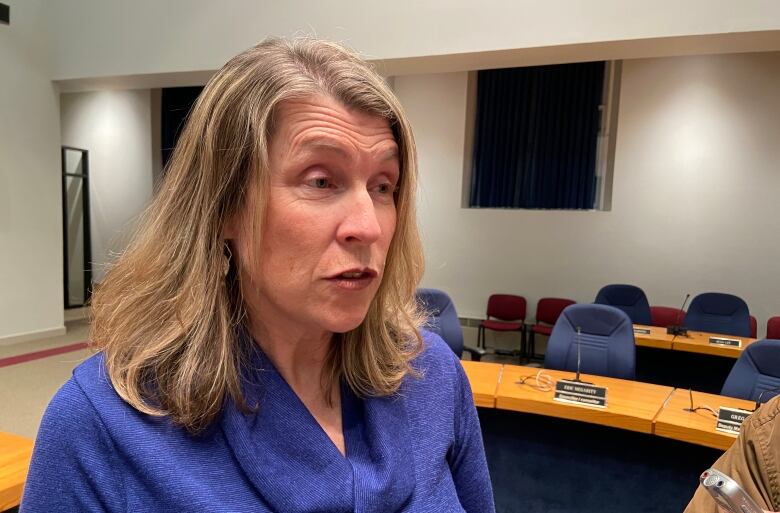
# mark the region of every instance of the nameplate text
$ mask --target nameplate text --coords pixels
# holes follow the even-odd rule
[[[738,348],[742,346],[742,339],[737,339],[721,337],[709,337],[709,344],[714,345],[719,345],[723,346],[736,347]]]
[[[744,421],[752,412],[736,408],[720,407],[718,412],[718,416],[716,426],[716,430],[732,434],[738,434]]]
[[[556,387],[554,397],[555,401],[570,403],[599,408],[605,408],[607,405],[607,388],[575,381],[565,380],[560,380],[556,382]]]

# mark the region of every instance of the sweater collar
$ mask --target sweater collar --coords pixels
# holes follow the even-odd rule
[[[412,498],[415,480],[406,406],[402,396],[360,399],[345,384],[341,384],[342,424],[347,456],[342,455],[302,402],[255,343],[249,369],[245,374],[245,400],[255,410],[247,414],[240,411],[232,401],[226,406],[222,427],[226,440],[243,471],[258,493],[274,511],[297,513],[320,511],[338,512],[343,511],[377,512],[400,511]]]

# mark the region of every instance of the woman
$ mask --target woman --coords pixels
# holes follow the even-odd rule
[[[419,331],[421,317],[412,298],[423,268],[414,214],[416,169],[414,141],[400,105],[379,76],[355,55],[334,44],[311,40],[281,41],[272,38],[230,60],[209,82],[191,113],[158,194],[134,242],[93,295],[93,340],[100,352],[80,366],[53,399],[42,422],[22,503],[22,511],[492,511],[494,506],[478,421],[467,380],[456,358],[439,338]]]

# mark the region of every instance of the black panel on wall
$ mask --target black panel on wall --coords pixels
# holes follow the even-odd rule
[[[0,2],[0,23],[8,25],[10,22],[10,9],[9,5]]]
[[[161,139],[162,159],[163,169],[165,169],[178,139],[180,133],[184,126],[188,115],[198,96],[203,89],[203,86],[191,87],[163,88],[161,96]]]

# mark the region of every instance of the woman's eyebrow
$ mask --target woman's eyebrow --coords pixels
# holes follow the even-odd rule
[[[302,141],[295,149],[295,152],[302,155],[307,155],[322,151],[333,154],[345,160],[352,160],[354,155],[352,151],[343,145],[336,142],[328,138],[313,138]],[[393,160],[400,161],[399,151],[397,145],[393,144],[393,146],[388,148],[378,155],[379,161],[383,162]]]
[[[296,153],[307,155],[318,152],[323,152],[332,153],[343,159],[348,160],[352,160],[352,155],[350,151],[342,145],[325,138],[319,138],[315,139],[308,139],[302,142],[296,149]]]
[[[399,150],[397,145],[393,145],[393,146],[389,148],[381,154],[380,159],[383,162],[393,160],[400,161],[400,157]]]

